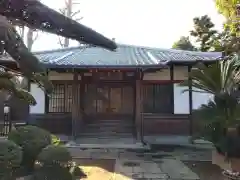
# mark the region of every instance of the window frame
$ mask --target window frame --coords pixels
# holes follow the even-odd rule
[[[72,103],[71,103],[67,102],[70,100],[72,102],[73,98],[72,89],[73,85],[73,81],[62,81],[54,80],[56,81],[52,81],[52,83],[55,90],[56,86],[65,86],[62,88],[63,94],[63,110],[61,110],[61,107],[55,107],[54,108],[55,104],[52,108],[51,105],[51,101],[56,101],[52,103],[54,103],[58,106],[59,105],[57,105],[60,98],[50,99],[53,97],[51,96],[47,96],[47,102],[46,109],[46,113],[52,114],[59,113],[71,113],[71,111]],[[71,87],[69,92],[69,90],[68,90],[69,86]],[[54,93],[54,89],[53,92]],[[52,95],[54,96],[54,94]],[[61,90],[60,91],[61,93]]]
[[[170,83],[162,83],[164,84],[158,83],[143,83],[143,87],[142,85],[143,91],[142,99],[143,103],[143,110],[142,108],[143,113],[160,114],[173,114],[174,112],[174,95],[173,91],[174,87],[172,82],[168,82]],[[167,95],[168,93],[170,103],[169,107],[170,111],[168,112],[163,112],[157,108],[161,107],[162,106],[157,107],[161,102],[156,96],[159,94],[157,93],[162,91],[157,91],[157,87],[163,86],[167,86],[166,85],[170,86],[170,91],[165,91],[165,93],[168,92]],[[149,96],[148,92],[148,88],[151,88],[150,93],[152,94]],[[149,100],[151,102],[149,103]]]

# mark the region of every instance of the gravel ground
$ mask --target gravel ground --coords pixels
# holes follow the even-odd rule
[[[200,180],[224,180],[224,177],[222,175],[222,171],[218,166],[214,165],[210,162],[195,162],[185,161],[184,164],[186,165],[194,172],[200,177]]]

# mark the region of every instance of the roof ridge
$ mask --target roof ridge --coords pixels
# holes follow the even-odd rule
[[[54,52],[58,52],[71,50],[80,49],[88,47],[92,47],[88,45],[81,45],[83,46],[68,47],[64,48],[60,48],[49,50],[35,51],[32,53],[36,54],[49,53]],[[136,45],[130,44],[117,43],[118,47],[126,47],[141,48],[153,50],[165,50],[167,51],[168,49],[159,48],[147,46]],[[101,48],[99,47],[93,46],[93,47],[97,48]]]
[[[83,46],[68,47],[64,48],[60,48],[49,50],[35,51],[32,52],[35,54],[50,53],[57,52],[61,52],[70,50],[81,49],[88,47],[90,45],[81,45]]]
[[[172,48],[170,49],[154,47],[144,46],[139,45],[127,44],[117,43],[118,47],[119,48],[124,47],[137,48],[141,48],[147,50],[157,50],[159,51],[172,53],[183,54],[181,53],[187,54],[192,56],[207,55],[211,55],[215,54],[221,56],[222,56],[222,53],[220,52],[210,52],[192,51],[183,50],[173,49]],[[70,47],[65,48],[61,48],[50,50],[38,51],[32,52],[37,55],[38,54],[52,53],[57,52],[62,52],[66,51],[79,49],[83,49],[87,47],[92,47],[88,45],[84,45],[80,46]],[[93,46],[93,47],[97,48],[101,48],[99,47]]]
[[[171,49],[163,48],[154,47],[146,46],[137,45],[133,45],[121,44],[119,43],[116,45],[128,47],[143,48],[147,50],[157,50],[166,52],[175,53],[189,53],[189,55],[200,55],[207,54],[205,55],[210,54],[219,54],[222,52],[207,52],[195,51],[183,50],[175,49],[169,48]]]

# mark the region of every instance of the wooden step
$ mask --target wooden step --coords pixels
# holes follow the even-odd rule
[[[80,137],[86,137],[104,138],[109,138],[116,137],[114,138],[128,137],[132,137],[134,129],[133,121],[129,120],[117,120],[111,119],[113,120],[95,120],[85,125],[83,132],[80,133]]]

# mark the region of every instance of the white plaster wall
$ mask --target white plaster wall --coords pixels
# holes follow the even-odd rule
[[[59,73],[54,71],[50,71],[48,74],[49,80],[73,80],[73,73]]]
[[[151,73],[145,73],[143,79],[144,80],[170,80],[170,69],[164,69],[162,70],[157,72]],[[174,80],[186,80],[188,77],[188,70],[187,66],[174,66]]]
[[[188,67],[186,66],[174,66],[174,72],[173,77],[174,75],[174,80],[187,80],[188,78]]]
[[[37,103],[35,106],[30,106],[30,114],[44,114],[45,112],[45,95],[44,91],[40,88],[39,88],[37,84],[33,83],[31,83],[30,86],[30,91],[32,95],[35,99]]]
[[[205,93],[193,92],[192,97],[193,95],[193,109],[197,109],[201,107],[201,105],[206,104],[211,100],[213,100],[213,95],[208,93]],[[193,88],[193,90],[198,90],[195,88]]]
[[[183,87],[179,86],[179,83],[175,83],[174,86],[174,114],[189,114],[190,112],[189,95],[189,91],[187,91],[183,93],[184,90],[188,89],[188,87]]]
[[[48,73],[49,80],[73,80],[73,74],[71,73],[60,73],[53,71],[52,71]]]
[[[73,80],[73,73],[59,73],[55,71],[50,71],[48,74],[49,81],[50,80]],[[81,80],[81,76],[79,74],[78,79],[79,80]]]
[[[189,87],[180,87],[178,83],[175,83],[174,86],[174,114],[189,114],[190,112],[189,96],[189,92],[188,91],[183,93],[182,94],[183,90],[187,89]],[[206,104],[211,100],[213,100],[213,95],[212,95],[208,93],[203,93],[193,92],[192,95],[192,100],[193,110],[201,107],[201,105]],[[193,88],[193,90],[196,90],[196,88]]]
[[[162,69],[162,70],[157,72],[151,73],[145,73],[143,79],[144,80],[170,80],[170,69]]]

